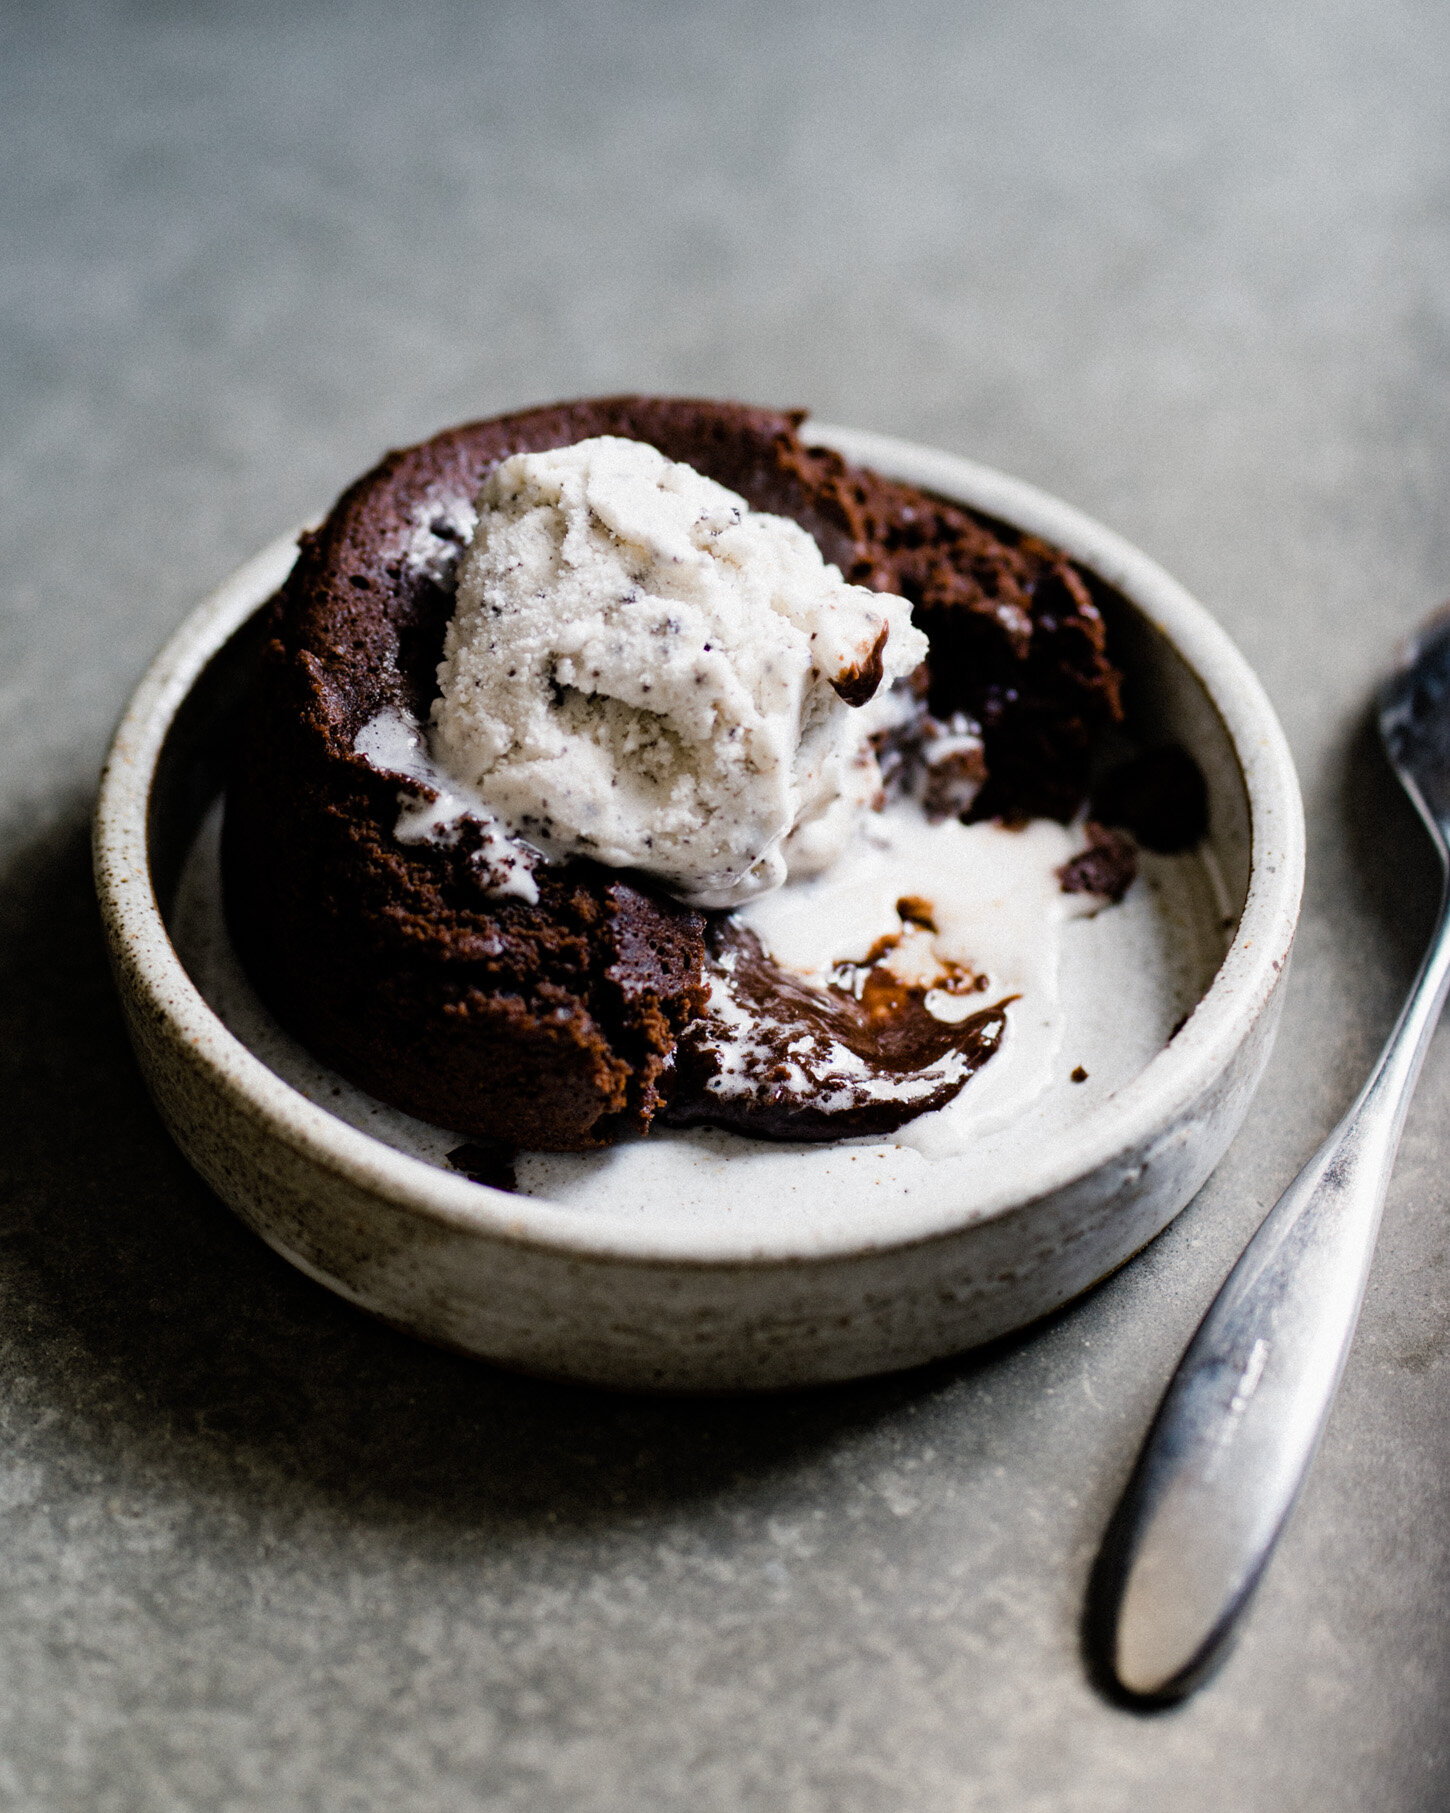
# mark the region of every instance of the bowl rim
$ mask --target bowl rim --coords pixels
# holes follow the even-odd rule
[[[474,1183],[408,1155],[334,1116],[273,1073],[212,1011],[180,961],[162,918],[149,867],[148,824],[152,785],[160,752],[180,706],[207,663],[280,585],[295,559],[297,534],[282,536],[236,570],[187,617],[154,659],[119,720],[100,778],[94,822],[96,890],[123,989],[240,1108],[259,1133],[365,1194],[459,1231],[593,1262],[679,1267],[756,1269],[862,1257],[928,1244],[1041,1201],[1132,1155],[1181,1118],[1230,1062],[1279,983],[1293,940],[1303,883],[1305,836],[1300,792],[1288,745],[1263,687],[1229,637],[1203,606],[1141,550],[1077,509],[1020,480],[960,457],[889,436],[808,421],[802,437],[895,478],[921,486],[1044,538],[1117,588],[1187,661],[1224,724],[1244,778],[1249,810],[1250,868],[1247,896],[1236,934],[1213,981],[1180,1033],[1077,1129],[1051,1146],[1033,1187],[986,1192],[945,1220],[939,1210],[914,1227],[895,1214],[891,1232],[875,1239],[860,1221],[831,1231],[782,1227],[779,1238],[734,1237],[728,1220],[671,1231]]]

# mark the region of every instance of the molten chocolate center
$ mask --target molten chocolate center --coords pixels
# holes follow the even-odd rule
[[[677,1080],[666,1118],[676,1125],[714,1123],[762,1138],[808,1141],[890,1133],[915,1116],[946,1105],[998,1047],[1004,1027],[1006,999],[956,1021],[938,1018],[927,1006],[928,995],[978,993],[986,980],[954,965],[929,985],[903,981],[883,960],[900,938],[883,939],[863,960],[837,964],[829,984],[822,987],[772,961],[752,930],[729,917],[713,924],[707,937],[711,1006],[684,1034],[677,1051]]]

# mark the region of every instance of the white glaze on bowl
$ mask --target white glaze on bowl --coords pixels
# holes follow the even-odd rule
[[[806,1215],[650,1213],[647,1199],[625,1214],[563,1188],[560,1201],[490,1191],[438,1166],[448,1135],[417,1145],[370,1136],[292,1086],[214,1014],[177,956],[161,913],[206,800],[204,737],[211,702],[234,690],[243,656],[225,647],[289,570],[290,537],[252,560],[191,616],[151,668],[119,725],[102,780],[96,820],[96,882],[130,1034],[154,1098],[181,1149],[224,1199],[275,1248],[319,1280],[399,1326],[515,1367],[612,1385],[664,1389],[770,1388],[839,1379],[916,1364],[1016,1329],[1084,1290],[1148,1242],[1197,1191],[1238,1127],[1270,1051],[1303,878],[1303,826],[1297,786],[1282,734],[1257,681],[1212,618],[1143,554],[1077,512],[999,473],[887,438],[815,427],[814,436],[875,469],[963,501],[1052,541],[1121,591],[1134,612],[1113,630],[1134,677],[1138,727],[1149,737],[1171,734],[1194,751],[1210,780],[1213,854],[1239,912],[1236,935],[1212,984],[1177,1037],[1021,1161],[964,1183],[960,1193],[892,1191],[879,1214],[866,1201],[839,1215],[817,1200]]]

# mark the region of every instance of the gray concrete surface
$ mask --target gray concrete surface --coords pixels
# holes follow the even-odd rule
[[[1320,1464],[1229,1669],[1183,1711],[1143,1720],[1103,1703],[1082,1675],[1076,1625],[1089,1559],[1170,1366],[1257,1217],[1340,1112],[1392,1017],[1431,909],[1429,863],[1363,729],[1368,692],[1397,635],[1450,590],[1450,123],[1445,9],[1386,0],[1179,7],[1068,0],[509,4],[12,5],[0,13],[0,423],[4,796],[0,1272],[0,1806],[103,1809],[958,1810],[1424,1810],[1450,1805],[1449,1037],[1433,1051],[1408,1131],[1360,1336]],[[107,728],[158,641],[235,561],[328,499],[383,448],[472,413],[623,385],[747,396],[937,443],[1003,466],[1077,502],[1145,545],[1219,613],[1269,684],[1302,766],[1312,838],[1307,912],[1281,1047],[1245,1132],[1202,1197],[1142,1260],[1031,1338],[921,1375],[770,1402],[634,1402],[522,1382],[395,1338],[310,1285],[250,1239],[184,1168],[145,1101],[117,1024],[88,893],[84,819]]]

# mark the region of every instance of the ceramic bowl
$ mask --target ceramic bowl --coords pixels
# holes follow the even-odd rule
[[[1147,743],[1172,738],[1193,752],[1210,785],[1210,828],[1205,857],[1219,887],[1226,948],[1188,1016],[1057,1137],[1037,1139],[959,1192],[892,1190],[844,1210],[828,1189],[772,1215],[741,1165],[711,1148],[718,1175],[753,1197],[740,1211],[684,1213],[664,1197],[629,1214],[603,1213],[586,1199],[505,1193],[471,1181],[396,1139],[368,1133],[280,1075],[264,1040],[239,1035],[210,1007],[167,930],[188,852],[221,787],[228,732],[259,637],[260,608],[291,567],[296,538],[280,541],[242,568],[188,619],[153,664],[120,722],[102,777],[95,824],[95,872],[112,962],[136,1054],[163,1119],[189,1161],[245,1222],[302,1271],[397,1327],[516,1369],[618,1387],[665,1391],[795,1387],[909,1367],[1023,1327],[1084,1291],[1148,1243],[1200,1188],[1236,1131],[1272,1049],[1304,873],[1302,812],[1291,756],[1259,682],[1209,614],[1144,554],[1069,506],[987,468],[886,437],[813,426],[810,434],[854,460],[1047,538],[1116,590],[1110,630],[1127,678],[1134,732]]]

